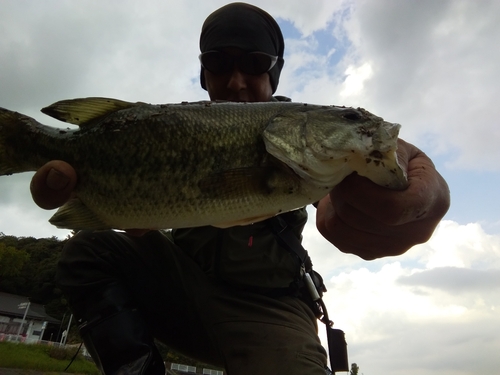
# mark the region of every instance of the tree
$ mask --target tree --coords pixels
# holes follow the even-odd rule
[[[19,250],[12,246],[8,246],[3,243],[0,243],[0,277],[9,277],[18,276],[21,272],[24,266],[30,258],[29,254],[23,250]]]
[[[352,363],[351,366],[350,375],[358,375],[359,370],[359,366],[356,363]]]

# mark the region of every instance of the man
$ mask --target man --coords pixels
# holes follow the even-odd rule
[[[59,265],[58,280],[80,325],[80,331],[88,349],[104,374],[164,374],[163,364],[153,342],[153,337],[186,354],[205,362],[224,367],[229,375],[262,374],[325,374],[326,354],[317,337],[316,317],[301,289],[292,288],[297,276],[297,261],[272,232],[268,221],[246,226],[223,229],[208,227],[179,229],[165,235],[157,231],[99,232],[80,232],[67,243]],[[352,174],[317,204],[317,224],[319,231],[340,250],[368,259],[401,254],[414,245],[427,240],[449,207],[449,193],[446,183],[435,169],[430,159],[414,146],[401,140],[398,151],[400,160],[408,172],[410,184],[405,191],[392,191]],[[284,40],[276,21],[264,11],[248,4],[236,3],[225,6],[211,14],[203,25],[200,39],[201,83],[212,100],[248,101],[272,101],[283,65]],[[35,203],[44,208],[56,208],[69,199],[77,182],[76,172],[64,161],[51,161],[33,176],[31,189]],[[307,218],[305,208],[281,215],[298,239]]]

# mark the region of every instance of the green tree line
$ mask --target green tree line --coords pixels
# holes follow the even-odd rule
[[[56,265],[66,240],[60,240],[56,237],[38,239],[31,237],[18,237],[0,234],[0,291],[29,297],[31,302],[45,305],[47,314],[57,319],[61,319],[68,310],[66,300],[55,283]]]

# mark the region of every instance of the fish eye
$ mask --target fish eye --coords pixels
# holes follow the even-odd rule
[[[352,121],[360,120],[361,118],[361,117],[357,112],[351,111],[353,112],[348,112],[342,115],[342,117],[348,120],[354,120]]]

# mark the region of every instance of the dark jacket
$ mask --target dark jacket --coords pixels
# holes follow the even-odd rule
[[[251,225],[230,227],[225,229],[221,229],[209,226],[194,228],[178,229],[172,230],[172,236],[176,244],[186,252],[207,274],[220,280],[236,286],[264,290],[269,289],[286,288],[298,278],[300,265],[296,256],[281,245],[271,229],[270,222],[266,220]],[[301,239],[301,233],[307,220],[307,210],[303,208],[281,215],[292,228],[297,238]]]

